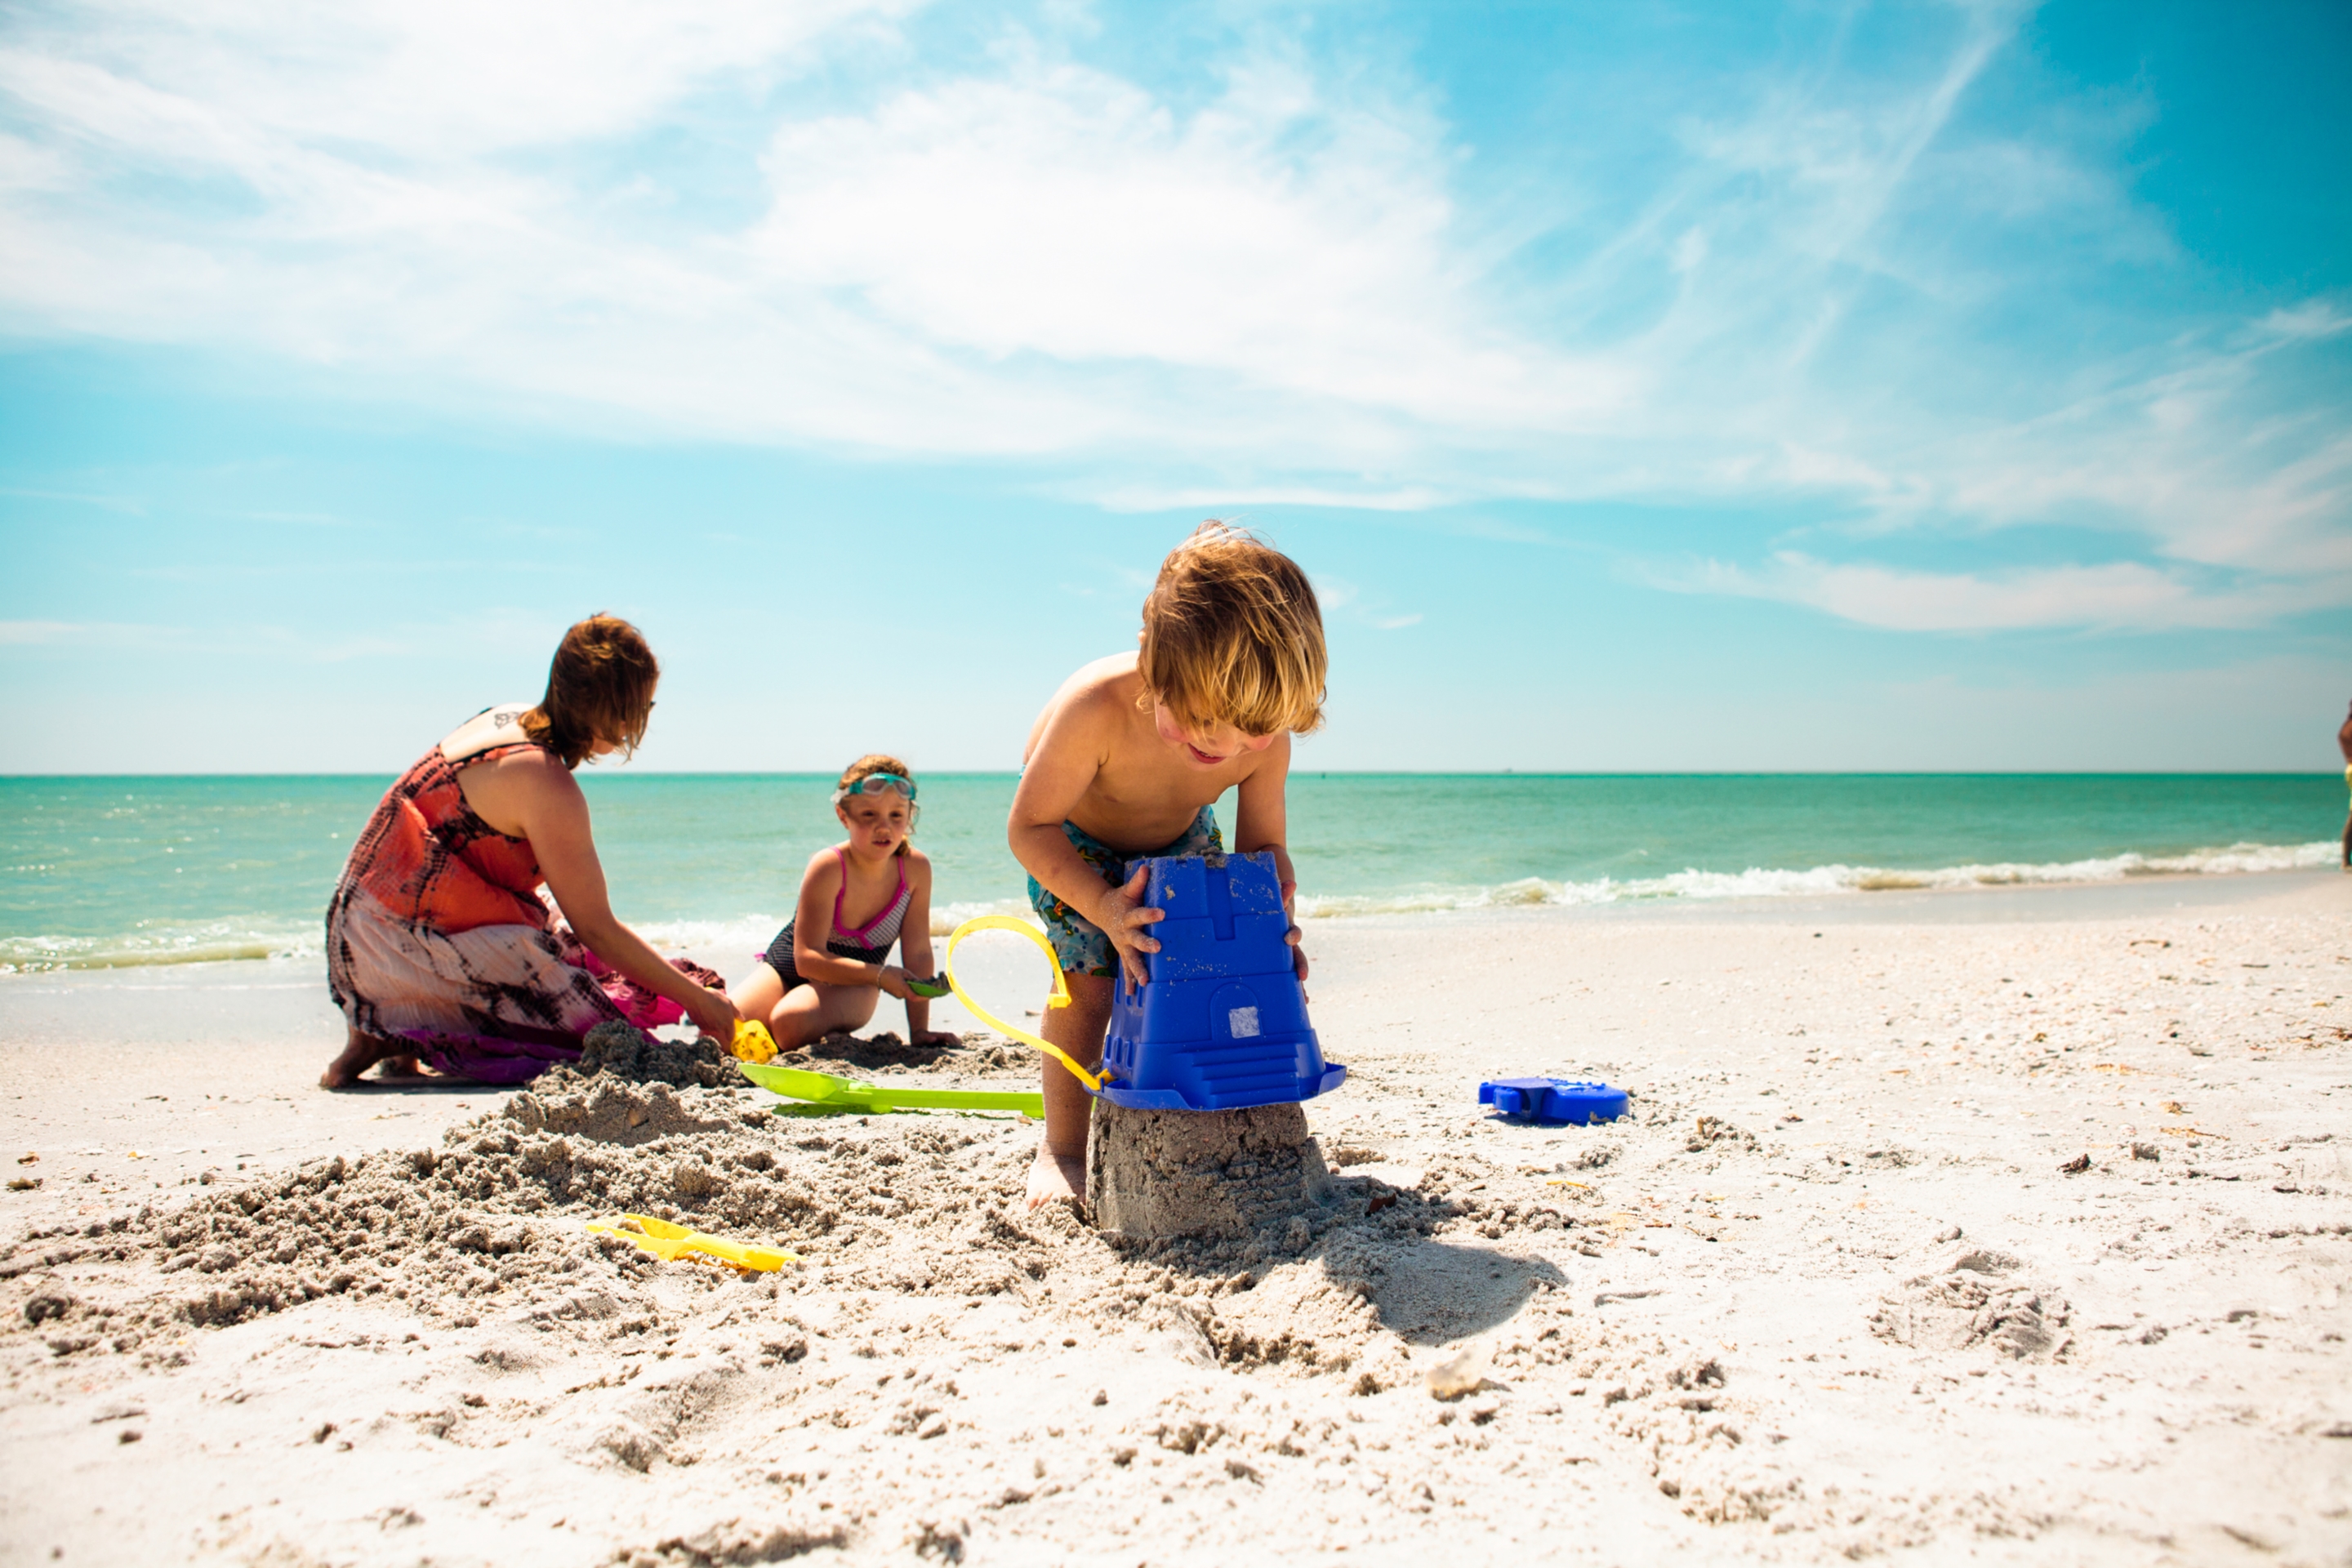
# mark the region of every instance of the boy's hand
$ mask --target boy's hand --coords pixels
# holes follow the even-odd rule
[[[1160,942],[1148,934],[1148,926],[1165,919],[1165,911],[1144,903],[1150,868],[1140,867],[1124,887],[1108,889],[1096,912],[1095,922],[1112,942],[1118,953],[1123,976],[1136,986],[1148,983],[1148,974],[1142,955],[1160,951]]]
[[[1295,972],[1303,987],[1309,972],[1308,962],[1300,945],[1303,934],[1301,929],[1296,922],[1294,908],[1297,885],[1295,881],[1286,879],[1280,883],[1280,892],[1285,913],[1293,917],[1286,933],[1285,941],[1293,947]]]

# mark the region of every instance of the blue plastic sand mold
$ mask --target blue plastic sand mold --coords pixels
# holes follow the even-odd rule
[[[1146,902],[1166,912],[1163,921],[1149,928],[1160,951],[1146,955],[1149,982],[1139,988],[1120,980],[1104,1047],[1102,1099],[1131,1108],[1210,1111],[1304,1100],[1339,1088],[1348,1070],[1323,1058],[1297,976],[1273,855],[1264,852],[1227,856],[1150,858]]]
[[[1630,1099],[1626,1091],[1597,1081],[1537,1078],[1503,1079],[1480,1083],[1478,1102],[1494,1106],[1498,1114],[1545,1122],[1584,1123],[1613,1120],[1626,1114]]]

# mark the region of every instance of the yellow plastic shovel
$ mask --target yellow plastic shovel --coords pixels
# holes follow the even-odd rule
[[[631,1214],[621,1216],[640,1227],[635,1233],[606,1222],[590,1222],[585,1228],[591,1232],[615,1236],[668,1262],[689,1253],[704,1254],[746,1270],[774,1271],[787,1263],[799,1261],[796,1253],[727,1241],[653,1216]]]

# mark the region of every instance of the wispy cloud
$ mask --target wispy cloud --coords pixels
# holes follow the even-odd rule
[[[149,645],[175,636],[173,628],[116,623],[40,620],[0,620],[0,647],[71,646],[89,647],[110,644]]]
[[[2352,575],[2289,583],[2200,584],[2186,571],[2128,562],[2025,569],[1995,574],[1921,572],[1866,563],[1832,563],[1796,552],[1781,552],[1759,568],[1707,561],[1682,570],[1654,570],[1644,574],[1653,585],[1678,592],[1729,595],[1806,605],[1857,624],[1905,631],[1982,632],[2039,628],[2130,630],[2250,627],[2345,601],[2352,593]]]
[[[1864,71],[1841,62],[1838,23],[1796,58],[1718,84],[1669,128],[1672,154],[1627,201],[1517,184],[1507,213],[1481,206],[1462,174],[1475,149],[1430,92],[1333,61],[1265,26],[1233,47],[1206,93],[1088,63],[1091,30],[1050,6],[1006,23],[992,51],[927,58],[916,0],[602,0],[592,5],[360,5],[278,14],[226,0],[114,1],[18,13],[0,34],[0,320],[11,331],[256,350],[610,431],[1009,460],[1116,510],[1290,505],[1404,512],[1497,498],[1751,505],[1814,514],[1802,556],[1769,537],[1680,585],[1783,598],[1871,624],[1916,627],[2238,626],[2352,600],[2352,467],[2342,301],[2315,298],[2249,317],[2167,307],[2136,319],[2100,291],[2105,268],[2177,263],[2168,226],[2133,195],[2126,151],[2154,109],[2125,100],[2103,121],[1969,122],[1966,107],[2014,48],[2015,6],[1927,13]],[[700,115],[752,148],[725,201],[679,214],[647,140]],[[2095,529],[2137,561],[2004,565],[2004,531]],[[1984,567],[1938,577],[1885,564],[1878,540],[1918,531],[1974,543]],[[2102,323],[2087,347],[2053,348],[2043,325],[2074,304]]]
[[[145,502],[134,498],[107,494],[16,487],[0,487],[0,495],[12,499],[57,501],[96,508],[134,515],[144,515]]]

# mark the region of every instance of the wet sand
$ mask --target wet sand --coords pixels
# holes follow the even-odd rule
[[[2352,878],[2294,875],[1707,906],[1319,921],[1310,929],[1317,1026],[1351,1081],[1307,1110],[1328,1183],[1247,1234],[1185,1243],[1101,1237],[1067,1213],[1019,1207],[1034,1127],[971,1118],[774,1118],[761,1093],[563,1079],[522,1098],[477,1088],[312,1089],[338,1029],[315,973],[278,963],[0,978],[0,1037],[9,1175],[42,1185],[0,1195],[0,1563],[199,1561],[295,1563],[896,1561],[1203,1563],[1344,1549],[1356,1560],[1702,1562],[2341,1563],[2352,1543]],[[803,1265],[765,1278],[650,1259],[583,1228],[627,1206],[798,1249]],[[1604,1076],[1634,1090],[1633,1117],[1593,1130],[1516,1127],[1478,1111],[1480,1078],[1541,1072]],[[1017,954],[967,953],[992,1000],[1041,988]],[[1469,1393],[1434,1398],[1427,1374],[1467,1353]],[[954,1081],[956,1062],[860,1075]],[[970,1080],[1003,1087],[1001,1058],[973,1050]]]

